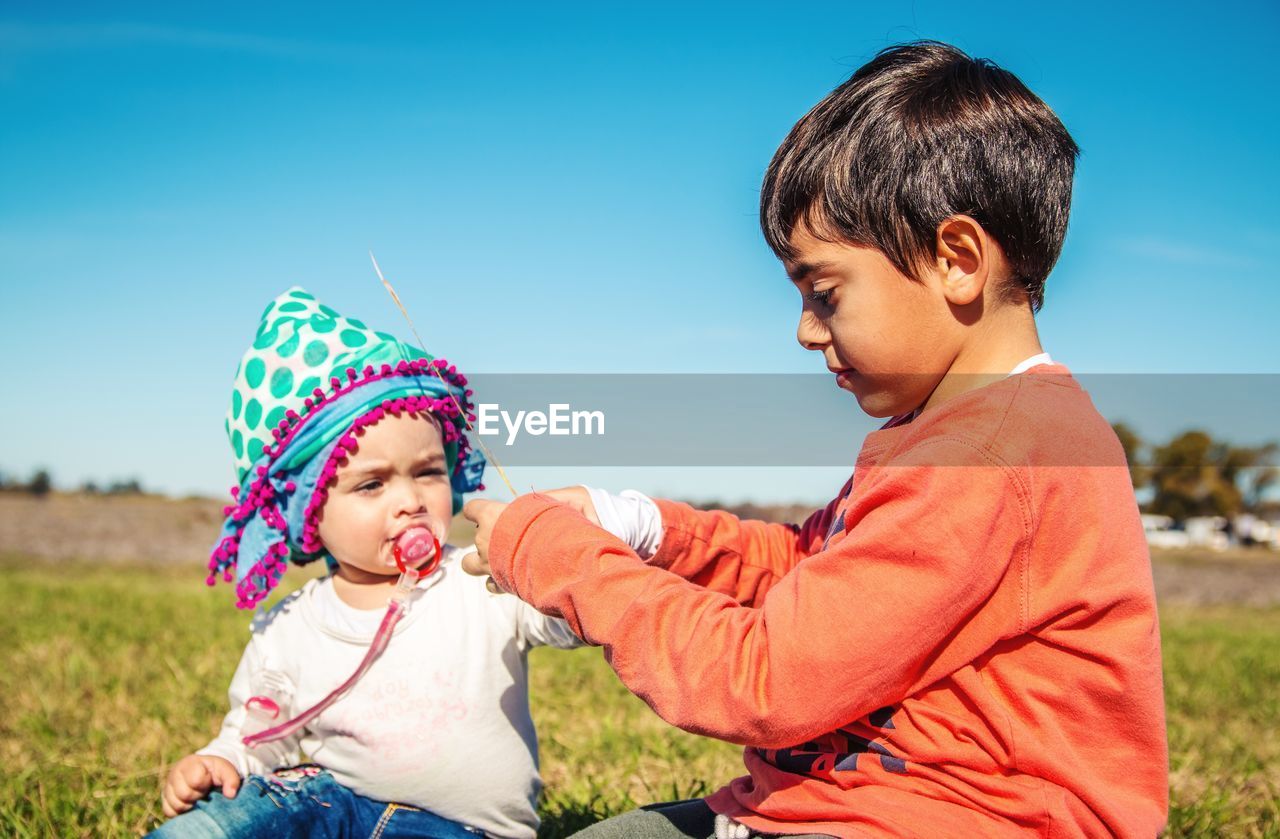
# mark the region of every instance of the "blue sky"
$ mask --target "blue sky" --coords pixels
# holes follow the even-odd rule
[[[924,36],[945,40],[1010,68],[1057,111],[1082,147],[1070,233],[1039,321],[1045,348],[1080,372],[1280,373],[1280,300],[1270,259],[1279,247],[1275,45],[1280,13],[1274,4],[1229,4],[1195,15],[1164,4],[957,4],[921,2],[735,5],[649,4],[624,11],[599,4],[489,4],[475,11],[418,3],[363,9],[312,4],[6,4],[0,11],[0,267],[11,408],[0,419],[0,469],[19,475],[45,464],[62,484],[138,475],[146,485],[177,493],[222,491],[232,474],[221,427],[231,377],[264,302],[292,283],[379,329],[404,330],[367,264],[371,247],[412,311],[429,348],[473,372],[821,372],[821,362],[793,341],[798,301],[756,228],[759,177],[793,121],[880,47]],[[820,500],[841,482],[844,466],[825,470],[527,470],[515,483],[544,486],[575,478],[678,495]]]

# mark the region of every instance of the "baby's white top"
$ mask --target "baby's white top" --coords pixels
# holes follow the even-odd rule
[[[419,806],[497,836],[530,839],[536,834],[536,800],[541,787],[537,771],[537,739],[528,708],[526,652],[537,644],[568,648],[582,645],[563,621],[546,617],[512,596],[489,594],[482,578],[463,573],[458,561],[469,551],[446,545],[440,571],[418,584],[386,650],[348,694],[312,721],[303,735],[250,754],[241,743],[246,701],[277,683],[293,694],[285,713],[290,717],[316,703],[355,672],[386,610],[357,610],[340,601],[329,579],[313,580],[252,621],[252,636],[229,688],[230,708],[218,737],[199,753],[225,757],[245,775],[299,762],[302,752],[346,786],[367,797]]]

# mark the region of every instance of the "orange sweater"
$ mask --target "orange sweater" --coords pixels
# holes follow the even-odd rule
[[[838,497],[799,528],[760,523],[660,500],[664,529],[661,550],[648,562],[567,507],[535,494],[518,499],[499,517],[488,555],[498,583],[547,613],[564,616],[583,639],[601,646],[620,679],[666,720],[684,729],[744,745],[747,772],[708,799],[711,807],[759,831],[864,836],[1155,836],[1167,815],[1167,758],[1158,627],[1148,554],[1121,448],[1107,424],[1066,369],[1052,364],[958,396],[909,423],[868,434],[852,477]]]

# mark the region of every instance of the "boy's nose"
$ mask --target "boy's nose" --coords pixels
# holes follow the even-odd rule
[[[823,350],[829,336],[826,330],[814,315],[806,309],[801,313],[796,334],[797,340],[805,349],[819,352]]]

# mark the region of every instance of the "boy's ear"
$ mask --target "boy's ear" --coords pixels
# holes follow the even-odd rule
[[[936,245],[936,264],[944,296],[952,305],[965,306],[980,298],[991,273],[993,257],[993,242],[978,222],[965,214],[946,218],[938,227]]]

